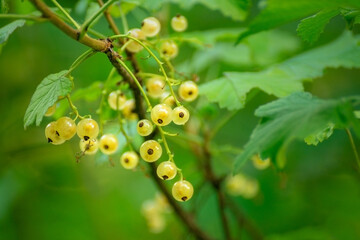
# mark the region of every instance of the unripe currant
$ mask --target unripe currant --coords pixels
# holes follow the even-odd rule
[[[171,96],[169,92],[166,92],[162,94],[161,99],[161,103],[168,105],[169,107],[173,107],[176,103],[175,99],[172,95]]]
[[[163,42],[160,48],[160,52],[165,56],[163,57],[169,58],[171,59],[176,57],[178,54],[178,46],[172,41],[167,41]]]
[[[107,154],[105,155],[110,155],[116,152],[117,149],[119,144],[118,141],[117,137],[113,134],[104,134],[100,139],[99,143],[99,147],[102,153]]]
[[[190,115],[188,110],[183,106],[179,106],[179,107],[174,108],[172,112],[172,119],[175,124],[180,125],[184,125],[189,119]]]
[[[172,18],[171,21],[171,25],[174,30],[178,32],[182,32],[186,30],[188,25],[187,19],[183,16],[179,14],[178,14]]]
[[[139,135],[143,136],[147,136],[151,134],[153,130],[153,125],[150,120],[145,119],[143,119],[139,121],[137,125],[137,131]]]
[[[98,124],[95,120],[88,118],[80,121],[77,126],[77,133],[80,138],[85,140],[94,139],[98,136],[99,132],[99,128]]]
[[[139,43],[133,40],[129,39],[127,43],[126,48],[127,50],[133,53],[136,53],[142,50],[144,48]],[[146,38],[142,30],[136,28],[134,29],[129,30],[130,36],[131,36],[139,40],[145,40]]]
[[[173,185],[172,190],[172,194],[175,199],[175,200],[184,202],[190,200],[193,195],[194,190],[192,184],[189,182],[185,180],[180,180]]]
[[[82,139],[81,138],[79,145],[80,145],[80,149],[83,153],[87,155],[91,155],[95,154],[98,150],[99,148],[99,144],[97,140],[98,139],[90,139],[86,141]]]
[[[130,119],[137,119],[137,117],[137,115],[132,111],[134,111],[136,106],[135,105],[135,101],[134,99],[130,99],[125,102],[123,107],[122,112],[125,118]],[[134,117],[134,113],[136,116],[136,117]]]
[[[45,131],[45,135],[48,142],[49,143],[51,143],[55,145],[59,145],[65,142],[65,139],[62,138],[59,133],[57,125],[57,122],[53,121],[46,126]]]
[[[114,91],[109,94],[108,97],[108,103],[111,109],[112,108],[114,110],[119,110],[123,109],[124,105],[126,101],[126,97],[125,94],[118,90],[119,91]]]
[[[198,86],[192,81],[186,81],[181,84],[178,90],[179,95],[183,100],[188,101],[192,101],[196,99],[198,95]]]
[[[139,159],[138,155],[133,151],[130,151],[123,153],[121,157],[120,158],[120,162],[122,166],[126,169],[133,169],[138,165]]]
[[[165,180],[170,180],[174,178],[176,176],[177,172],[177,168],[175,164],[173,162],[169,161],[165,161],[160,164],[159,165],[157,168],[157,174],[160,179]]]
[[[55,113],[56,109],[56,104],[53,105],[47,109],[46,114],[45,112],[44,116],[49,117],[53,115]]]
[[[153,140],[148,140],[141,145],[140,150],[140,154],[143,160],[147,162],[154,162],[158,160],[161,157],[162,153],[162,148],[160,144],[157,141]]]
[[[169,124],[172,120],[172,110],[168,105],[164,104],[157,104],[151,111],[151,118],[154,123],[159,126],[165,126]]]
[[[76,133],[77,127],[75,121],[68,117],[62,117],[55,122],[57,122],[57,126],[58,132],[60,135],[64,140],[68,140],[72,138]]]
[[[141,24],[141,29],[145,36],[148,37],[153,37],[159,33],[161,28],[160,22],[154,17],[148,17],[143,20]]]
[[[149,79],[146,84],[146,89],[150,97],[155,98],[159,98],[164,93],[165,89],[165,81],[160,78],[156,77]]]

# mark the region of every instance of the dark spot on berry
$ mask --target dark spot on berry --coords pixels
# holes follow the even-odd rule
[[[157,121],[160,125],[161,123],[162,125],[163,121],[162,119],[158,119]]]
[[[188,198],[185,196],[181,198],[181,200],[186,201]]]
[[[145,90],[148,92],[148,88],[146,86]]]
[[[59,132],[57,131],[55,132],[57,136],[60,136]]]
[[[191,91],[189,91],[188,94],[191,95],[194,93]]]
[[[184,117],[184,113],[182,112],[180,112],[179,115],[180,118],[183,118]]]
[[[125,163],[129,163],[129,159],[127,158],[125,158],[124,161]]]
[[[166,175],[164,175],[162,176],[163,180],[167,180],[169,177]]]
[[[48,143],[49,143],[53,142],[49,137],[48,139]]]
[[[147,152],[150,156],[151,155],[154,153],[154,150],[150,148],[150,149],[147,150]]]
[[[177,18],[181,17],[181,14],[178,13],[176,16]]]
[[[144,20],[141,24],[141,27],[143,27],[145,23],[144,24]]]
[[[123,97],[124,95],[124,93],[120,93],[120,96]]]
[[[167,54],[167,50],[164,50],[163,53],[165,56]]]
[[[141,121],[138,126],[141,127],[145,126],[144,125],[143,121],[142,123]]]
[[[109,149],[109,146],[108,145],[104,145],[105,150],[106,149]]]
[[[84,136],[84,140],[86,141],[90,139],[90,137],[86,136]]]

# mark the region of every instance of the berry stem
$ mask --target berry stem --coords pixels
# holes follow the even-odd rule
[[[133,147],[131,143],[131,139],[127,133],[126,132],[124,128],[123,120],[125,120],[122,117],[121,113],[118,109],[118,115],[120,130],[121,132],[124,136],[126,140],[128,146],[131,151],[135,150],[133,148]]]
[[[177,106],[181,106],[181,105],[175,94],[170,81],[163,66],[163,64],[149,48],[148,46],[147,46],[142,42],[136,38],[133,37],[129,35],[115,35],[108,38],[112,39],[123,38],[128,38],[138,43],[142,46],[143,46],[146,51],[153,57],[158,64],[162,73],[163,73],[164,77],[166,82],[169,87],[171,95],[173,96]]]
[[[66,75],[69,76],[74,69],[75,69],[83,62],[87,59],[97,53],[95,52],[97,51],[92,50],[94,49],[90,49],[88,50],[79,56],[73,63],[70,67]]]
[[[119,63],[128,73],[135,82],[142,94],[143,95],[146,102],[148,106],[148,110],[151,110],[152,108],[152,106],[144,90],[136,77],[128,67],[121,59],[118,58],[116,59]]]
[[[70,15],[56,0],[51,0],[54,4],[66,17],[78,30],[80,27],[80,26]]]
[[[163,143],[165,148],[168,156],[169,156],[169,161],[174,162],[173,155],[171,152],[171,150],[170,150],[166,139],[164,130],[159,126],[158,127]]]
[[[48,20],[47,18],[32,15],[24,14],[0,14],[0,19],[21,19],[33,21],[40,22],[44,22]]]
[[[71,100],[69,93],[67,96],[66,94],[66,97],[68,101],[69,105],[73,112],[76,116],[74,120],[74,122],[77,118],[84,119],[84,117],[80,116],[76,106],[75,106]]]

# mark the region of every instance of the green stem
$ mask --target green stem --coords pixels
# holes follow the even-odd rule
[[[214,138],[220,129],[225,126],[228,122],[229,121],[236,115],[238,111],[232,111],[234,112],[230,112],[227,116],[223,117],[213,129],[209,135],[209,138],[210,140]]]
[[[128,24],[125,14],[124,15],[121,7],[121,4],[119,4],[119,9],[122,23],[123,27],[124,34],[125,32],[126,34],[129,30]]]
[[[80,26],[69,14],[56,0],[51,0],[56,6],[67,18],[76,28],[80,28]]]
[[[164,143],[164,146],[168,156],[169,156],[169,161],[174,162],[173,158],[173,154],[172,154],[167,142],[165,135],[165,133],[163,129],[159,126],[158,127],[163,143]]]
[[[79,39],[81,39],[85,34],[90,26],[98,16],[99,16],[113,3],[118,0],[109,0],[103,5],[89,18],[84,22],[80,29],[81,29]]]
[[[152,106],[144,90],[138,80],[132,72],[128,67],[121,59],[117,58],[117,60],[124,68],[129,74],[131,77],[135,82],[142,94],[143,95],[146,102],[148,106],[148,110],[151,110],[152,108]]]
[[[358,166],[358,167],[360,171],[360,160],[359,155],[357,151],[356,146],[354,142],[354,140],[352,136],[351,131],[347,128],[345,129],[347,134],[352,147],[352,149],[354,153]]]
[[[124,136],[126,140],[128,146],[131,152],[132,151],[134,150],[132,144],[131,145],[131,140],[127,133],[126,132],[123,125],[123,119],[121,115],[121,111],[118,110],[118,114],[119,122],[120,130]]]
[[[77,118],[84,119],[84,117],[80,116],[76,106],[75,106],[71,100],[70,96],[68,93],[66,97],[67,98],[69,105],[73,112],[76,116],[74,120],[74,122]]]
[[[96,53],[97,52],[92,49],[89,49],[77,58],[70,67],[68,71],[67,75],[70,75],[72,71],[76,68],[83,62],[90,57]]]
[[[0,14],[0,19],[21,19],[34,21],[41,22],[47,21],[49,19],[41,17],[32,15],[18,14]]]
[[[149,48],[142,42],[136,38],[133,37],[129,35],[113,35],[115,36],[111,36],[110,39],[124,38],[128,38],[138,43],[146,49],[146,50],[155,60],[159,66],[161,71],[163,74],[166,82],[169,87],[171,95],[173,96],[177,106],[181,106],[181,105],[176,96],[173,89],[170,81],[163,66],[163,64]]]

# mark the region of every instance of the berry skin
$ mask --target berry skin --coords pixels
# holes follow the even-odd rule
[[[160,179],[165,180],[170,180],[174,178],[176,176],[177,172],[177,168],[175,164],[173,162],[169,161],[165,161],[160,164],[159,165],[157,168],[157,175],[158,175]]]
[[[142,159],[147,162],[154,162],[158,160],[161,157],[162,153],[162,148],[160,144],[157,141],[153,140],[148,140],[141,145],[140,150],[140,154]]]
[[[186,30],[188,25],[187,19],[183,16],[179,14],[175,16],[171,19],[171,25],[174,30],[178,32],[182,32]]]
[[[68,117],[61,117],[61,118],[57,120],[57,128],[60,135],[64,140],[68,140],[72,138],[76,133],[76,125],[75,121]]]
[[[259,170],[263,170],[269,167],[271,163],[270,158],[268,158],[264,160],[261,159],[259,155],[256,155],[252,157],[252,161],[255,168]]]
[[[168,105],[164,104],[157,104],[151,111],[151,118],[154,123],[159,126],[165,126],[169,124],[172,120],[172,110]]]
[[[191,102],[192,101],[196,99],[198,95],[198,86],[192,81],[186,81],[181,84],[178,90],[179,95],[183,100]]]
[[[85,153],[84,154],[88,155],[92,155],[96,153],[98,151],[99,147],[99,141],[98,143],[97,139],[90,139],[86,141],[82,139],[81,139],[79,144],[80,146],[80,150]]]
[[[95,120],[88,118],[80,121],[77,126],[77,133],[80,138],[85,140],[94,139],[98,136],[99,131],[99,127],[97,122]]]
[[[174,184],[172,190],[172,194],[175,199],[175,200],[184,202],[190,200],[193,195],[194,190],[192,184],[189,182],[185,180],[180,180]]]
[[[110,155],[116,152],[117,149],[119,144],[118,141],[118,140],[114,134],[105,134],[100,138],[99,147],[102,153],[107,154],[105,155]]]
[[[144,48],[141,45],[133,40],[130,39],[128,43],[127,44],[126,49],[131,52],[134,53],[136,53],[142,50]],[[145,40],[146,38],[142,30],[136,28],[134,29],[129,30],[130,36],[131,36],[139,40]]]
[[[142,31],[146,37],[153,37],[159,33],[161,28],[160,22],[154,17],[149,17],[147,18],[146,18],[142,21],[141,28]]]
[[[53,105],[47,109],[46,114],[45,112],[44,116],[49,117],[53,115],[55,113],[56,109],[56,104]]]
[[[160,52],[167,58],[171,58],[169,59],[175,58],[178,54],[178,47],[174,42],[170,41],[167,41],[163,43],[160,48]]]
[[[137,125],[137,131],[139,135],[143,136],[147,136],[151,134],[153,130],[153,125],[149,120],[145,119],[141,120],[140,120]]]
[[[185,107],[181,106],[174,108],[172,112],[172,119],[175,124],[179,125],[183,125],[188,121],[190,116],[189,112]]]
[[[111,109],[112,108],[114,110],[119,110],[123,109],[124,105],[126,101],[126,96],[122,93],[119,91],[114,91],[110,93],[108,97],[108,103]]]
[[[51,143],[55,145],[59,145],[65,142],[65,139],[62,138],[59,133],[57,125],[57,122],[53,121],[46,126],[45,131],[45,135],[48,142],[49,143]]]
[[[138,155],[134,152],[133,151],[130,151],[123,153],[120,159],[120,162],[122,166],[126,169],[133,169],[138,165],[139,159]]]
[[[130,99],[125,102],[123,107],[122,112],[125,118],[131,118],[134,113],[133,112],[135,109],[135,103],[134,99]],[[134,119],[133,117],[132,119]]]
[[[168,92],[166,92],[162,94],[161,99],[161,103],[168,105],[169,107],[173,107],[176,103],[174,97],[170,95],[170,93]]]
[[[146,89],[150,97],[154,98],[158,98],[161,97],[164,92],[165,88],[165,84],[164,80],[163,80],[159,78],[155,77],[149,79],[146,84]]]

